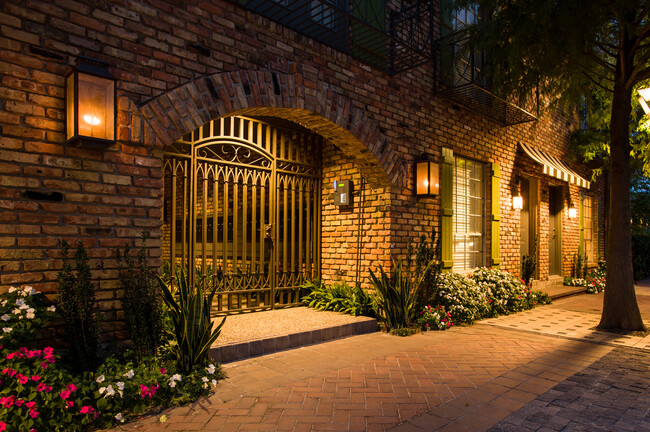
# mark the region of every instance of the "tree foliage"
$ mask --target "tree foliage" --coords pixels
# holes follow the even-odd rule
[[[550,106],[574,107],[582,102],[590,101],[592,128],[583,138],[586,154],[604,158],[609,175],[609,195],[617,200],[608,207],[608,238],[606,256],[609,266],[603,311],[599,327],[633,330],[644,329],[634,292],[632,268],[630,210],[630,154],[636,154],[644,161],[650,160],[648,145],[632,145],[630,127],[638,88],[650,86],[650,27],[648,22],[649,4],[644,0],[456,0],[455,7],[465,7],[472,3],[478,4],[488,18],[467,29],[470,50],[484,50],[487,62],[483,70],[492,86],[492,91],[522,101],[539,90]]]

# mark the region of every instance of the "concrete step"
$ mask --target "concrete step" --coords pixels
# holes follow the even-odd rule
[[[325,312],[303,307],[265,311],[229,316],[220,337],[210,350],[210,357],[218,363],[228,363],[244,359],[273,353],[341,338],[378,331],[378,325],[376,319],[367,317],[355,317],[335,312]],[[260,331],[250,331],[256,329]]]

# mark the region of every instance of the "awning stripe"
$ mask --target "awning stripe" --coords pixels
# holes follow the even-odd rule
[[[525,153],[535,161],[543,166],[543,173],[553,177],[576,185],[585,188],[590,188],[590,182],[579,175],[568,166],[565,162],[554,156],[523,143],[520,144]]]

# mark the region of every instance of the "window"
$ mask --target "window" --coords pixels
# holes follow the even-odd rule
[[[484,265],[484,215],[485,203],[484,196],[485,184],[483,164],[465,159],[456,157],[454,162],[453,213],[453,271],[466,271]]]
[[[445,81],[452,86],[457,86],[469,83],[485,84],[477,81],[481,79],[480,76],[483,65],[483,57],[482,52],[477,52],[466,50],[464,46],[466,39],[458,39],[457,34],[466,27],[478,23],[481,18],[480,10],[477,4],[471,4],[465,7],[458,9],[452,8],[451,5],[446,6],[449,10],[443,13],[443,27],[442,31],[443,37],[448,35],[452,38],[449,40],[450,46],[443,48],[451,50],[446,55],[443,61],[451,64],[443,64],[443,74]]]
[[[598,219],[597,216],[597,206],[594,205],[594,198],[590,196],[584,196],[583,201],[583,228],[584,250],[588,263],[592,263],[595,262],[597,257],[595,253],[595,248],[597,247],[597,243],[594,234],[597,230],[596,224]]]

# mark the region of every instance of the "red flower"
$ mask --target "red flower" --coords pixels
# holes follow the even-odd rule
[[[66,401],[66,404],[68,408],[72,407],[74,404],[74,402],[72,401]]]
[[[31,409],[32,408],[36,405],[36,402],[32,401],[30,402],[25,403],[25,406]]]
[[[19,373],[18,375],[17,373],[17,379],[20,384],[26,384],[29,380],[29,378]]]
[[[36,375],[35,375],[31,377],[32,381],[38,381],[42,378],[40,376]]]
[[[167,372],[165,368],[160,368],[160,373],[162,374],[166,374],[166,372]]]
[[[71,392],[66,390],[62,390],[60,393],[60,397],[63,399],[68,399],[71,393]]]
[[[94,409],[92,406],[84,406],[80,409],[80,413],[85,414],[91,413],[95,410]]]
[[[66,390],[68,390],[70,392],[77,390],[77,387],[73,384],[71,383],[66,386]]]
[[[39,412],[33,409],[32,408],[29,412],[29,416],[34,419],[38,417],[39,413]]]

